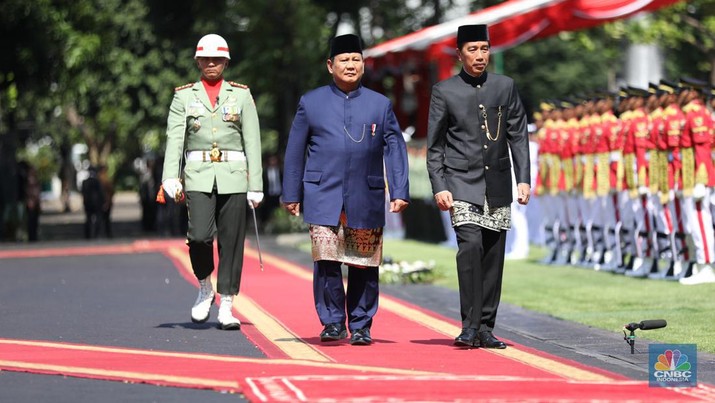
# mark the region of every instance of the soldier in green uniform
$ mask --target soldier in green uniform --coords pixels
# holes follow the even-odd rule
[[[210,276],[214,269],[213,239],[216,235],[218,246],[218,280],[215,290],[221,295],[218,319],[221,329],[240,329],[240,321],[232,315],[233,298],[239,292],[242,269],[247,207],[256,208],[263,198],[261,151],[259,123],[254,101],[247,86],[223,79],[223,73],[230,60],[229,48],[225,40],[218,35],[208,34],[198,42],[195,58],[202,77],[199,81],[176,88],[167,121],[167,141],[162,181],[165,192],[176,201],[182,200],[185,195],[189,216],[187,243],[194,273],[199,281],[199,294],[191,311],[191,320],[197,324],[207,321],[215,296]],[[182,176],[182,159],[185,163]]]

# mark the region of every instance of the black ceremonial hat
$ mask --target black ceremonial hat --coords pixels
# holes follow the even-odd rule
[[[691,77],[684,77],[680,79],[679,86],[683,88],[688,88],[698,90],[700,90],[706,87],[708,87],[708,83]]]
[[[356,35],[352,34],[347,34],[334,37],[331,41],[330,46],[330,58],[332,58],[336,55],[344,53],[362,53],[362,46],[360,38]]]
[[[659,84],[654,83],[650,82],[652,83],[649,83],[648,90],[649,94],[658,96],[662,94],[663,92],[664,91],[659,88]]]
[[[476,25],[463,25],[458,28],[457,39],[458,47],[467,42],[471,42],[484,41],[489,42],[489,34],[487,25],[481,24]]]
[[[650,95],[648,91],[644,89],[630,86],[627,89],[628,96],[644,98],[649,96]]]
[[[674,94],[678,89],[678,85],[672,82],[662,79],[659,82],[658,88],[662,91],[669,94]]]

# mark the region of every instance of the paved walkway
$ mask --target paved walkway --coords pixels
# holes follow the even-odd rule
[[[496,334],[516,343],[584,364],[623,375],[634,380],[647,380],[647,339],[638,339],[638,353],[631,355],[622,334],[607,332],[563,321],[508,305],[502,304]],[[3,323],[0,338],[46,339],[49,334],[56,338],[53,323],[76,323],[75,334],[65,334],[65,338],[82,337],[101,344],[122,345],[122,338],[113,331],[108,334],[101,324],[118,312],[122,312],[126,303],[83,298],[83,292],[66,296],[68,301],[51,305],[56,309],[51,312],[33,311],[33,297],[42,298],[35,290],[49,291],[42,287],[33,287],[30,273],[37,261],[29,260],[18,267],[13,265],[14,274],[3,272],[11,278],[28,277],[27,290],[1,288],[4,300],[14,302],[13,295],[24,302],[18,309],[29,311],[21,322],[9,324]],[[136,401],[143,401],[154,392],[146,385],[135,385],[131,388],[114,385],[98,385],[96,381],[73,378],[62,383],[55,377],[46,377],[3,371],[0,375],[0,401],[41,401],[107,401],[107,393],[122,392],[122,399],[108,401],[133,401],[126,394],[137,397]],[[177,332],[172,329],[195,329],[195,324],[180,322],[157,324],[158,331],[167,333],[161,336],[151,332],[145,333],[143,348],[162,349],[161,337],[169,337],[172,350],[177,345],[186,345],[186,351],[200,351],[209,353],[251,356],[262,355],[239,333],[212,331],[208,338],[205,333],[187,332]],[[48,205],[41,219],[41,237],[46,240],[34,245],[22,244],[0,244],[0,250],[45,248],[59,246],[76,247],[87,243],[81,240],[83,215],[80,211],[62,213],[55,211]],[[427,285],[383,285],[381,289],[387,295],[394,296],[449,318],[458,317],[458,297],[456,291]],[[93,245],[126,243],[127,238],[160,238],[155,235],[143,233],[139,227],[140,213],[136,194],[118,194],[113,215],[116,238],[111,240],[94,240]],[[276,237],[262,236],[261,241],[264,250],[305,267],[311,265],[310,256],[293,248],[293,237]],[[195,391],[175,394],[175,390],[168,387],[160,400],[175,401],[193,401],[198,400],[223,401],[221,395],[211,394],[192,395]],[[140,320],[147,321],[155,320],[152,311],[138,303],[129,314],[121,317],[124,324],[116,328],[132,332],[132,321]],[[715,385],[715,360],[712,355],[699,354],[698,380]],[[162,287],[161,293],[170,292],[175,301],[184,301],[195,292],[190,285],[167,276],[167,284],[171,283],[171,287]],[[114,257],[97,258],[97,265],[123,267],[120,262],[112,263]],[[73,317],[77,312],[60,309],[67,303],[82,308],[82,318]],[[186,306],[173,306],[177,318],[185,316]],[[142,276],[142,265],[138,264],[127,276]],[[126,334],[128,345],[135,346],[138,334]],[[85,391],[82,399],[77,399],[76,389]],[[54,262],[50,259],[42,261],[51,266]],[[94,390],[98,399],[90,400]],[[0,318],[5,316],[0,306]],[[153,260],[146,265],[157,265]],[[0,261],[0,267],[8,267]],[[73,270],[70,266],[62,270]],[[108,343],[106,337],[113,337]]]

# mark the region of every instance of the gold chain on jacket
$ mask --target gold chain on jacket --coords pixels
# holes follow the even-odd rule
[[[359,140],[356,140],[349,132],[346,127],[347,126],[344,126],[344,130],[347,135],[353,142],[357,143],[361,143],[365,137],[365,128],[366,126],[367,125],[363,124],[362,134]]]
[[[486,135],[489,140],[496,142],[499,137],[501,129],[502,108],[501,104],[498,108],[498,122],[497,133],[495,137],[492,137],[490,131],[488,124],[486,108],[482,105],[479,106],[482,110],[482,116],[484,120],[485,124],[486,131]]]

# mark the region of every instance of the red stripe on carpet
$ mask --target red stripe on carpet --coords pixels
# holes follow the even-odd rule
[[[383,296],[383,303],[389,303],[391,309],[380,309],[372,329],[375,344],[365,347],[350,346],[346,340],[335,343],[321,343],[317,336],[321,328],[313,306],[311,274],[307,269],[285,269],[288,262],[264,253],[265,272],[260,271],[255,252],[249,248],[245,260],[241,293],[276,321],[272,326],[281,326],[335,363],[284,359],[286,352],[277,346],[279,340],[273,340],[246,320],[242,328],[247,337],[266,353],[269,359],[254,359],[203,354],[192,354],[98,347],[59,343],[0,340],[0,368],[7,370],[59,374],[89,378],[138,382],[160,385],[210,389],[244,393],[251,401],[322,401],[452,401],[463,400],[498,401],[581,401],[585,400],[670,401],[715,400],[715,391],[710,387],[669,389],[648,387],[647,382],[626,380],[621,376],[549,355],[511,342],[508,352],[522,352],[536,359],[566,366],[540,365],[486,349],[460,349],[452,346],[452,337],[425,325],[407,314],[410,310],[448,324],[442,330],[457,326],[457,322],[397,300]],[[185,261],[169,253],[170,247],[188,253],[183,242],[172,240],[157,242],[137,242],[128,245],[83,247],[0,254],[0,258],[9,257],[129,253],[162,251],[171,258],[184,278],[197,287],[197,283]],[[570,368],[599,376],[607,382],[577,381],[563,368]]]
[[[249,378],[244,393],[253,401],[352,401],[443,402],[470,401],[489,402],[602,402],[616,401],[639,402],[643,401],[676,402],[701,401],[692,391],[657,388],[647,388],[644,382],[613,382],[607,384],[534,379],[513,377],[463,376],[366,376],[335,376],[325,377],[313,376]]]

